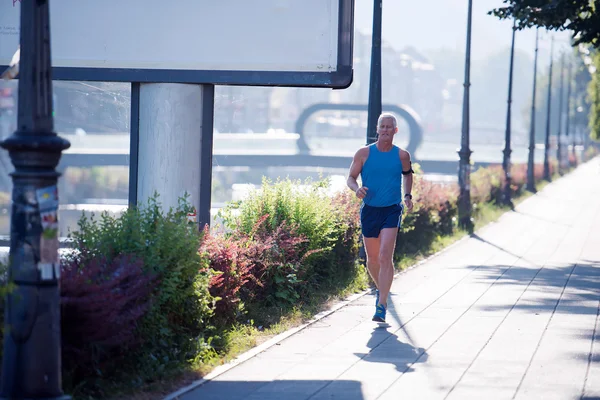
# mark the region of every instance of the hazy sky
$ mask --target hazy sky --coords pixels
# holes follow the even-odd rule
[[[467,0],[383,0],[383,39],[398,49],[408,46],[413,46],[423,51],[444,48],[465,52],[465,45],[467,10],[468,4]],[[512,22],[508,21],[501,21],[487,14],[489,10],[502,5],[502,0],[473,0],[472,55],[473,59],[481,59],[505,47],[510,46]],[[355,0],[355,27],[362,30],[371,31],[373,0]],[[535,39],[535,30],[530,29],[523,31],[519,31],[516,40],[516,47],[529,53],[533,58]],[[557,43],[563,40],[565,46],[570,34],[565,32],[554,33]],[[540,41],[540,57],[549,50],[549,38]],[[548,34],[540,31],[542,39]]]

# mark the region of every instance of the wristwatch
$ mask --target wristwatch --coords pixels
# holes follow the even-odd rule
[[[413,200],[411,199],[413,198],[411,194],[405,194],[404,196],[405,200],[407,197],[409,200]]]

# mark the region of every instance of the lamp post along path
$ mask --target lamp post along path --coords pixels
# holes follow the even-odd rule
[[[537,71],[538,54],[539,36],[539,27],[536,31],[535,47],[534,66],[533,82],[532,99],[531,114],[529,138],[528,158],[527,181],[527,190],[531,192],[536,192],[535,179],[535,164],[534,160],[535,154],[535,130],[536,108]]]
[[[382,19],[382,0],[374,0],[373,19],[372,46],[371,53],[370,80],[368,106],[368,118],[366,140],[367,145],[374,143],[377,139],[377,121],[382,111],[382,84],[381,53]]]
[[[577,161],[575,149],[575,142],[574,137],[570,137],[571,111],[571,103],[572,71],[572,62],[570,62],[568,67],[567,84],[567,96],[566,119],[566,123],[565,134],[567,145],[567,162],[570,167],[571,165],[571,160],[569,157],[569,152],[568,150],[569,144],[571,145],[573,158],[575,164],[577,164]]]
[[[511,165],[510,156],[512,151],[511,148],[511,114],[512,96],[513,76],[514,56],[516,29],[516,20],[513,20],[512,35],[509,70],[508,92],[506,125],[505,138],[505,147],[503,151],[504,156],[503,159],[503,166],[505,178],[505,182],[503,190],[503,196],[504,204],[508,205],[512,205],[511,192]]]
[[[18,120],[18,130],[0,144],[8,151],[15,170],[12,174],[13,184],[11,226],[11,241],[9,257],[9,276],[14,288],[6,295],[4,345],[0,397],[7,399],[69,399],[62,393],[61,372],[60,312],[59,282],[60,268],[58,256],[58,204],[57,181],[59,174],[56,170],[62,152],[71,145],[53,132],[49,5],[47,0],[21,0],[20,42]]]
[[[547,102],[546,129],[545,136],[544,159],[543,172],[545,180],[550,181],[551,179],[549,164],[550,138],[551,105],[552,93],[552,80],[553,58],[553,45],[554,39],[552,38],[551,46],[551,50],[549,70],[549,76]]]
[[[465,58],[465,71],[462,120],[461,145],[459,152],[459,169],[458,173],[459,189],[458,207],[459,219],[459,225],[465,229],[472,230],[473,226],[471,219],[472,211],[470,195],[470,157],[472,153],[470,149],[470,126],[469,121],[470,117],[469,112],[470,104],[469,100],[470,76],[471,31],[472,13],[472,0],[469,0],[468,4],[467,23],[466,51]]]
[[[562,175],[564,162],[563,157],[562,134],[563,111],[564,85],[564,70],[565,58],[564,53],[561,56],[561,65],[559,83],[560,81],[559,96],[558,128],[556,137],[557,147],[557,151],[556,155],[558,172]]]

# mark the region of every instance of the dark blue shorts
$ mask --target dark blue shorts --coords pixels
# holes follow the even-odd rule
[[[403,211],[403,206],[400,204],[384,207],[374,207],[363,203],[361,207],[360,215],[362,231],[363,236],[369,238],[375,238],[379,237],[380,231],[385,228],[399,228],[401,225],[401,219]]]

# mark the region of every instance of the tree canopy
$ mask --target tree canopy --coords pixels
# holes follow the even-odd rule
[[[489,12],[501,19],[510,19],[515,18],[517,22],[517,29],[532,27],[538,27],[550,30],[567,30],[573,32],[574,45],[581,43],[588,43],[595,47],[600,49],[600,0],[502,0],[505,5]]]

